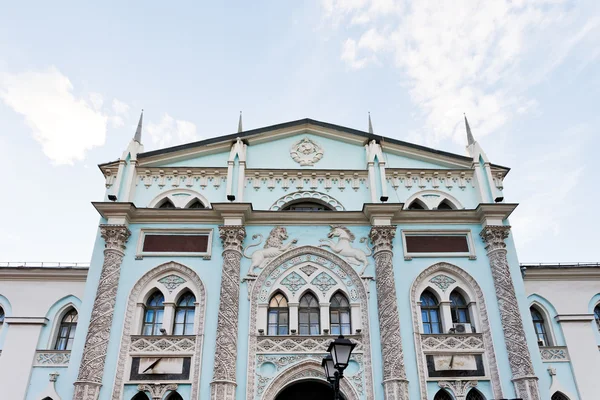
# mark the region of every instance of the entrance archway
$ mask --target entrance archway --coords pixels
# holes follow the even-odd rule
[[[294,383],[283,389],[274,400],[303,400],[307,399],[314,400],[331,400],[333,397],[333,391],[329,384],[322,381],[314,380],[307,380]],[[343,395],[341,399],[345,399]]]

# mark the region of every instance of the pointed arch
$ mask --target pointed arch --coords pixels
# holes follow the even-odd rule
[[[81,306],[81,300],[73,295],[67,295],[58,300],[51,306],[49,308],[46,314],[46,318],[52,322],[42,329],[42,330],[38,344],[39,348],[46,349],[54,349],[59,333],[61,322],[65,315],[74,309],[78,314]]]
[[[465,400],[486,400],[485,396],[477,389],[476,388],[472,388],[467,394]]]
[[[451,394],[446,390],[442,388],[438,390],[433,399],[434,400],[453,400],[453,398]]]
[[[411,204],[418,204],[426,210],[436,210],[451,209],[455,210],[460,209],[464,209],[464,207],[459,200],[447,193],[439,190],[422,190],[409,197],[405,202],[405,209],[411,209]],[[441,209],[442,202],[444,205]]]
[[[477,282],[471,275],[461,268],[455,265],[444,262],[439,262],[428,267],[417,276],[412,284],[410,293],[414,332],[420,332],[419,319],[419,308],[417,302],[423,287],[431,286],[431,279],[440,275],[451,275],[451,280],[444,279],[444,282],[437,282],[441,287],[445,289],[448,295],[458,286],[464,285],[463,290],[466,289],[473,293],[476,308],[480,323],[480,331],[483,339],[485,352],[488,363],[489,374],[493,391],[494,398],[503,398],[500,382],[499,373],[496,358],[485,298],[483,291]],[[421,338],[421,334],[416,334],[415,339],[416,351],[421,354],[417,356],[417,362],[420,381],[421,395],[423,399],[427,399],[427,378],[425,369],[426,361],[422,348]]]
[[[360,309],[356,319],[356,326],[362,329],[361,334],[352,335],[351,339],[365,344],[364,346],[360,345],[362,353],[362,368],[365,386],[366,398],[374,398],[371,358],[368,299],[367,291],[361,277],[356,270],[343,259],[335,254],[315,246],[301,246],[280,255],[271,260],[260,272],[250,290],[250,306],[249,311],[250,317],[249,342],[248,350],[250,355],[255,355],[257,352],[259,337],[257,325],[259,309],[266,306],[269,296],[273,292],[272,283],[283,276],[293,267],[308,265],[317,266],[344,283],[348,290],[347,294],[352,303],[352,307]],[[254,398],[258,389],[255,378],[260,364],[256,357],[251,356],[248,360],[246,393],[249,398]],[[317,363],[317,371],[315,376],[322,377],[323,373],[319,359]],[[262,399],[270,399],[263,395]],[[289,369],[294,367],[290,367],[284,371],[280,375]]]
[[[198,192],[188,189],[172,189],[159,194],[148,203],[148,208],[163,208],[162,205],[168,201],[174,206],[171,208],[189,208],[195,201],[199,201],[204,207],[202,208],[211,208],[210,202],[202,195]]]
[[[327,194],[315,191],[298,191],[296,192],[290,193],[276,200],[269,209],[271,211],[279,211],[283,209],[287,206],[296,202],[307,201],[312,201],[324,204],[333,211],[346,211],[341,202]]]
[[[411,210],[426,210],[429,208],[428,207],[422,200],[418,199],[414,199],[414,200],[410,202],[406,208],[406,209]]]
[[[131,400],[150,400],[146,394],[145,392],[141,391],[134,395]]]
[[[536,336],[536,340],[539,346],[553,346],[557,345],[556,342],[554,332],[551,321],[551,316],[545,306],[540,302],[535,300],[529,305],[530,319],[533,325]]]
[[[194,359],[190,374],[192,383],[190,399],[198,397],[203,342],[206,301],[206,290],[202,281],[195,271],[185,265],[172,261],[160,265],[146,272],[135,284],[129,293],[125,317],[123,325],[123,331],[115,373],[114,382],[113,397],[120,398],[124,388],[125,367],[133,335],[137,335],[134,329],[134,319],[136,315],[139,299],[144,297],[144,291],[157,286],[160,279],[168,277],[174,274],[182,276],[186,281],[176,288],[171,295],[174,296],[180,291],[190,290],[195,296],[198,305],[194,320],[195,327],[194,332],[195,336]]]
[[[551,397],[551,400],[570,400],[569,397],[560,391],[556,391]]]

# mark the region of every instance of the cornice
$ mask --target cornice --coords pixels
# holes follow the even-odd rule
[[[579,268],[575,267],[569,268],[536,268],[525,268],[524,281],[570,281],[593,280],[600,280],[600,268]]]
[[[503,220],[509,217],[518,204],[499,203],[495,204],[480,204],[476,209],[466,210],[402,210],[403,203],[385,204],[365,204],[362,211],[327,211],[315,213],[302,212],[253,210],[251,203],[212,203],[212,209],[169,209],[137,208],[133,203],[113,202],[94,202],[93,204],[103,218],[107,219],[111,218],[123,220],[129,223],[184,223],[221,224],[227,218],[240,218],[245,225],[304,225],[327,224],[362,225],[369,225],[374,217],[384,217],[390,219],[390,224],[481,224],[487,218],[499,218]]]
[[[36,281],[40,280],[47,281],[62,281],[85,282],[88,274],[88,268],[68,268],[43,267],[37,268],[33,267],[2,267],[0,270],[0,280],[4,281],[8,281],[12,280],[17,281]]]

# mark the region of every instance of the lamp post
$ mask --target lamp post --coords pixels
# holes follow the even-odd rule
[[[334,391],[334,400],[340,400],[339,387],[339,383],[342,378],[343,380],[343,372],[346,368],[350,360],[351,354],[356,345],[341,335],[330,344],[327,351],[330,353],[322,360],[322,365],[324,369],[325,375],[328,381],[331,385]]]

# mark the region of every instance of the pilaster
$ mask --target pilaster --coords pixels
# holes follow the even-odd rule
[[[383,379],[385,400],[408,400],[408,382],[406,378],[401,338],[399,316],[392,259],[393,255],[392,242],[395,236],[396,226],[392,225],[372,226],[370,233],[370,239],[373,246],[373,256],[375,260],[377,296],[382,351]]]
[[[124,254],[125,245],[131,233],[125,225],[100,225],[100,234],[105,241],[104,259],[102,269],[94,302],[78,376],[75,386],[73,400],[94,400],[98,399],[104,373],[105,362],[109,341],[119,280],[122,261]]]
[[[507,258],[507,252],[504,240],[509,236],[510,226],[498,226],[488,225],[481,231],[480,235],[484,242],[491,268],[500,314],[511,371],[513,375],[512,379],[517,396],[526,400],[540,400],[538,384],[538,379],[535,375],[529,349],[527,345],[525,333]]]
[[[239,301],[240,263],[242,255],[242,243],[246,235],[245,228],[241,226],[233,226],[219,226],[219,232],[223,247],[223,263],[218,320],[213,378],[211,385],[211,400],[235,400],[236,370],[238,327]]]

